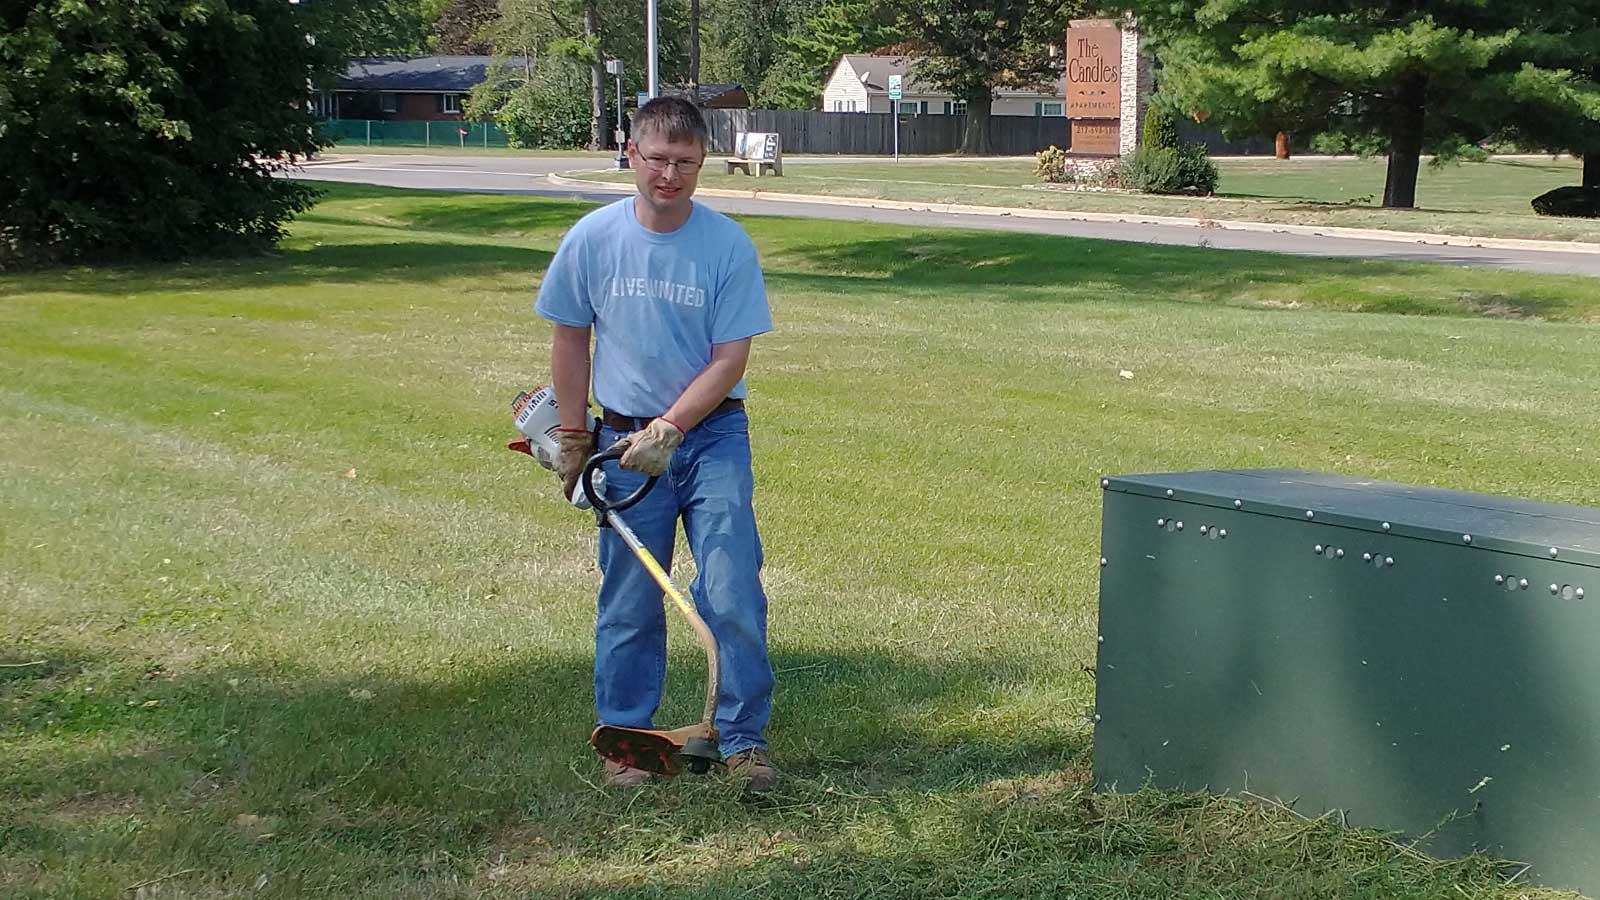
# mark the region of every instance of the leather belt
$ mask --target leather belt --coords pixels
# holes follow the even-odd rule
[[[637,431],[647,426],[655,417],[639,417],[627,416],[602,407],[602,421],[606,426],[619,431]],[[743,408],[744,400],[736,398],[727,398],[710,411],[702,420],[703,421],[734,410]]]

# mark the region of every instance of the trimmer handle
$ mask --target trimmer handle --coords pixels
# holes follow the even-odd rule
[[[643,485],[628,496],[616,502],[610,502],[593,486],[593,476],[606,461],[621,459],[625,451],[626,447],[613,447],[589,457],[585,464],[580,480],[580,486],[595,512],[602,516],[609,511],[622,511],[638,503],[651,491],[658,480],[658,476],[650,476]]]

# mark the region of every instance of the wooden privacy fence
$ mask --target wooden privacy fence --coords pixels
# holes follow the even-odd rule
[[[736,132],[775,132],[781,135],[783,152],[790,154],[888,155],[894,152],[894,115],[887,113],[832,113],[808,110],[703,109],[711,135],[711,153],[726,154],[733,151]],[[1062,117],[990,116],[989,125],[990,148],[995,155],[1030,155],[1053,145],[1066,150],[1070,142],[1070,120]],[[899,152],[904,155],[952,154],[960,151],[967,117],[956,115],[900,115]],[[1271,141],[1229,142],[1213,129],[1185,128],[1184,140],[1203,142],[1213,154],[1272,153]]]
[[[829,113],[805,110],[704,109],[711,136],[711,152],[731,153],[736,132],[775,132],[781,135],[785,153],[887,155],[895,152],[894,115],[887,113]],[[1068,119],[1057,117],[997,117],[990,118],[990,135],[993,152],[1002,155],[1030,154],[1053,144],[1064,148],[1068,140]],[[905,155],[949,154],[960,151],[966,123],[964,115],[900,115],[899,152]]]

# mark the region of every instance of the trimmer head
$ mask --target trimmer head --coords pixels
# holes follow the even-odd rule
[[[602,725],[593,732],[590,743],[601,757],[622,765],[671,778],[685,768],[699,775],[721,761],[715,719],[720,686],[719,655],[715,636],[689,599],[679,591],[665,571],[618,513],[638,503],[654,486],[658,477],[652,476],[630,496],[611,501],[597,488],[603,462],[621,458],[624,450],[618,445],[589,457],[581,474],[582,492],[605,524],[612,528],[689,623],[706,655],[706,694],[701,720],[696,724],[677,729],[663,731]]]
[[[669,731],[638,729],[603,725],[595,729],[591,737],[591,745],[600,756],[615,763],[669,777],[677,776],[685,767],[698,775],[708,771],[711,765],[720,761],[715,730],[698,725]]]

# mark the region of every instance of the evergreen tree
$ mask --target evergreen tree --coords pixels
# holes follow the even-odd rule
[[[779,56],[763,80],[760,93],[765,104],[784,108],[815,109],[819,102],[824,80],[841,55],[871,51],[900,40],[893,13],[885,5],[867,0],[825,0],[822,4],[787,34],[780,36]]]
[[[1535,20],[1528,23],[1516,42],[1514,57],[1531,63],[1497,77],[1499,87],[1510,103],[1499,111],[1505,118],[1503,135],[1521,145],[1559,152],[1571,152],[1583,158],[1582,185],[1600,189],[1600,0],[1570,0],[1540,12]]]
[[[1227,132],[1318,131],[1326,140],[1360,151],[1389,153],[1383,206],[1413,208],[1421,154],[1431,151],[1448,160],[1512,121],[1513,88],[1572,81],[1571,75],[1540,61],[1531,49],[1542,42],[1564,45],[1582,17],[1553,15],[1548,5],[1529,0],[1394,2],[1390,0],[1233,0],[1225,5],[1206,0],[1129,0],[1142,25],[1157,38],[1162,65],[1161,92],[1182,107],[1211,118]]]

